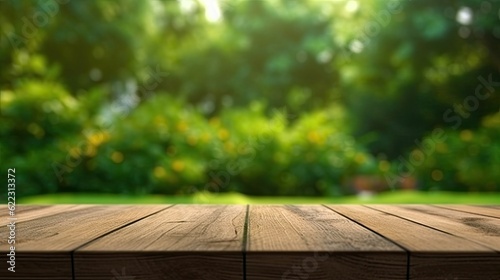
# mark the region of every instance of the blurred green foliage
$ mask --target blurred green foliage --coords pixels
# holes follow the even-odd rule
[[[403,178],[414,179],[422,190],[500,191],[499,95],[500,75],[500,0],[417,1],[326,1],[308,0],[224,1],[155,0],[96,1],[68,0],[26,1],[0,0],[0,115],[0,159],[6,166],[19,168],[20,195],[66,192],[98,192],[132,194],[188,194],[196,192],[240,192],[250,195],[342,195],[368,189],[408,188]],[[436,144],[432,152],[422,151],[415,141],[431,141],[431,132],[438,127],[444,129],[445,141]],[[419,153],[423,163],[410,166],[414,172],[408,176],[401,171],[401,163]]]
[[[75,121],[71,124],[78,129],[66,137],[49,138],[51,129],[60,125],[45,121],[51,114],[41,115],[33,121],[33,128],[25,134],[24,141],[40,143],[46,142],[50,145],[31,145],[29,151],[12,151],[10,158],[15,166],[28,174],[21,177],[22,184],[34,188],[24,187],[19,193],[34,194],[59,191],[70,192],[96,192],[134,194],[154,193],[171,194],[188,194],[200,191],[236,191],[256,195],[315,195],[340,194],[351,191],[341,189],[341,181],[348,177],[373,171],[376,167],[372,156],[355,144],[354,139],[339,128],[327,125],[331,122],[345,122],[342,110],[338,108],[330,108],[301,116],[293,125],[288,125],[286,112],[276,111],[273,117],[267,118],[261,103],[254,103],[248,108],[227,110],[220,116],[207,119],[183,101],[165,95],[161,95],[147,101],[131,113],[112,126],[95,124],[87,125]],[[46,94],[46,99],[24,104],[14,98],[7,103],[8,111],[39,111],[52,99]],[[67,115],[80,109],[80,103],[75,103],[73,108],[61,106],[61,113]],[[8,115],[9,123],[17,123],[16,114]],[[45,166],[54,169],[41,172]]]
[[[500,139],[500,112],[483,120],[483,126],[474,131],[465,129],[460,131],[446,131],[447,140],[442,143],[437,143],[435,150],[418,170],[423,188],[430,190],[451,190],[474,191],[499,191],[500,173],[500,146],[497,140]]]

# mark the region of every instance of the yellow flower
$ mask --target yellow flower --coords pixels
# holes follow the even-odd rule
[[[357,153],[354,159],[358,164],[364,164],[367,159],[365,155],[361,153]]]
[[[307,134],[307,138],[310,143],[315,144],[320,144],[320,145],[324,143],[324,137],[319,133],[315,131],[311,131]]]
[[[219,139],[223,140],[223,141],[228,139],[229,137],[229,132],[225,129],[220,129],[218,132]]]
[[[158,167],[155,167],[153,173],[155,177],[160,179],[166,177],[166,172],[164,168],[160,166],[156,166]]]
[[[473,133],[469,130],[463,130],[460,132],[460,136],[461,140],[465,141],[469,141],[472,140],[473,136]]]
[[[179,132],[183,132],[187,130],[188,127],[186,122],[184,121],[180,121],[177,125],[177,129]]]
[[[0,91],[0,104],[2,104],[4,106],[8,105],[10,103],[14,100],[14,93],[12,91],[8,91],[4,90],[2,91]]]
[[[180,172],[184,170],[185,166],[184,162],[183,162],[180,160],[175,160],[172,164],[172,169],[177,172]]]
[[[88,141],[93,145],[97,147],[103,143],[103,142],[107,141],[110,137],[109,133],[105,132],[98,132],[100,133],[95,133],[91,135],[88,137]]]
[[[313,143],[317,143],[318,139],[319,139],[319,135],[314,131],[310,131],[307,135],[307,138],[309,142]]]

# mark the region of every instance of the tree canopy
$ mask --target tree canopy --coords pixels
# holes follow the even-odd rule
[[[112,107],[121,104],[120,118],[115,116],[111,123],[123,122],[107,132],[110,147],[101,151],[107,160],[122,146],[121,137],[144,134],[167,118],[166,123],[179,117],[172,129],[164,130],[171,138],[156,148],[165,150],[180,141],[175,135],[184,133],[183,126],[189,124],[196,126],[187,130],[198,140],[212,133],[224,144],[226,130],[237,144],[253,134],[241,127],[260,127],[250,122],[251,117],[257,123],[279,117],[284,127],[279,135],[261,148],[275,156],[256,155],[244,172],[236,176],[235,184],[255,183],[261,171],[257,165],[281,160],[280,169],[273,170],[280,179],[267,181],[263,190],[281,184],[290,186],[288,193],[321,194],[330,182],[323,179],[336,165],[335,154],[350,158],[333,181],[343,181],[345,176],[373,169],[382,172],[397,170],[402,158],[409,158],[421,142],[430,138],[434,129],[442,129],[453,139],[447,143],[448,160],[433,151],[418,168],[435,182],[432,171],[449,168],[449,184],[474,185],[464,172],[468,167],[478,165],[474,178],[485,177],[487,188],[500,188],[495,172],[500,163],[497,143],[493,143],[499,128],[500,42],[500,0],[377,0],[373,1],[335,0],[226,0],[70,1],[64,0],[30,1],[0,0],[0,89],[2,93],[2,135],[11,135],[2,145],[2,158],[13,157],[27,166],[36,165],[37,159],[24,163],[27,158],[48,154],[59,160],[92,129],[103,129]],[[203,147],[190,154],[187,147],[182,156],[183,166],[190,162],[193,170],[169,182],[172,186],[181,181],[187,186],[211,179],[209,161],[215,147]],[[99,160],[88,155],[87,171],[72,172],[73,179],[62,182],[44,175],[44,186],[76,188],[80,177],[97,168]],[[307,145],[317,145],[337,135],[354,140],[358,154],[346,152],[344,145],[313,149]],[[138,182],[170,177],[155,160],[145,164],[147,172],[131,181]],[[299,158],[309,153],[325,153],[325,158],[313,156],[318,168]],[[236,160],[241,153],[230,154],[231,147],[225,147],[224,162]],[[494,168],[488,175],[481,164],[480,156]],[[292,153],[297,144],[297,159],[279,158]],[[100,182],[116,177],[101,172]],[[159,159],[167,166],[175,166],[175,160]],[[312,190],[298,191],[311,182],[316,186]],[[155,109],[156,97],[164,103]],[[162,116],[178,110],[179,115]],[[122,149],[137,149],[132,144]],[[152,159],[156,152],[148,150]]]

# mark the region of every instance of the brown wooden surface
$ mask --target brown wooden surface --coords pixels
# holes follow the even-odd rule
[[[221,206],[217,205],[177,205],[167,210],[149,217],[120,230],[93,241],[75,252],[75,270],[80,279],[110,279],[112,270],[120,271],[124,268],[128,269],[141,279],[243,279],[243,262],[242,253],[246,206],[240,205]],[[162,278],[165,274],[169,278]]]
[[[435,205],[438,207],[460,211],[470,213],[487,216],[491,217],[500,218],[500,210],[489,207],[473,205]]]
[[[35,214],[25,221],[21,213],[17,216],[16,229],[16,273],[8,272],[6,262],[1,262],[5,265],[0,273],[0,279],[73,279],[72,258],[71,254],[77,248],[101,236],[137,220],[166,208],[168,206],[66,206],[43,207],[39,210],[48,216],[41,216],[35,219],[31,219]],[[1,252],[6,252],[10,246],[7,242],[7,238],[1,238],[0,243]],[[7,236],[9,229],[5,226],[1,226],[0,236]],[[51,209],[55,208],[60,210],[56,216]]]
[[[496,206],[446,205],[203,205],[51,205],[44,206],[20,205],[16,210],[16,273],[8,272],[5,257],[8,247],[7,209],[1,213],[0,246],[3,257],[0,279],[48,279],[63,280],[104,279],[108,280],[171,279],[434,279],[461,279],[500,280],[500,208]]]
[[[452,210],[430,206],[422,205],[397,206],[385,205],[380,205],[375,208],[388,213],[396,213],[398,216],[423,225],[448,233],[448,234],[461,237],[490,248],[500,253],[500,219]]]
[[[49,216],[54,214],[58,214],[62,212],[70,211],[74,209],[80,209],[86,207],[91,207],[88,205],[23,205],[21,206],[17,206],[14,211],[15,213],[14,217],[20,220],[25,221],[35,219],[40,217]],[[8,215],[9,211],[3,211],[0,214],[0,226],[3,226],[9,224]]]
[[[373,276],[381,275],[383,271],[391,271],[384,279],[406,279],[406,255],[403,249],[373,232],[338,214],[321,205],[315,206],[285,205],[263,206],[250,206],[247,243],[247,279],[281,279],[284,275],[285,279],[303,278],[318,279],[377,279]]]
[[[494,275],[498,270],[497,266],[499,261],[498,254],[492,249],[467,239],[449,234],[402,218],[398,216],[399,211],[382,212],[377,209],[382,208],[386,206],[363,206],[359,205],[341,206],[334,206],[330,205],[329,208],[367,227],[388,239],[393,241],[407,250],[409,257],[409,272],[408,279],[470,279],[472,274],[477,279],[489,279],[490,275]],[[475,260],[469,262],[466,260]]]

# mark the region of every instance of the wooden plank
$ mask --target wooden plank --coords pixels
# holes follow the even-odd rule
[[[86,207],[73,211],[63,211],[68,207],[56,206],[58,214],[16,223],[16,273],[8,274],[0,273],[0,279],[72,279],[71,252],[78,247],[83,245],[92,240],[120,227],[168,207],[163,205],[161,206],[96,206]],[[4,253],[8,245],[6,239],[0,239],[0,248]],[[0,236],[7,236],[9,229],[5,226],[0,229]]]
[[[15,262],[15,274],[6,270],[10,265],[2,265],[0,273],[0,279],[5,280],[12,280],[16,279],[23,280],[73,280],[72,273],[71,255],[69,253],[53,252],[40,253],[32,252],[23,251],[14,253],[16,257]],[[7,251],[2,251],[2,255]],[[3,261],[6,258],[2,258]]]
[[[57,280],[114,279],[242,279],[245,271],[247,279],[406,279],[407,273],[410,279],[500,279],[500,256],[497,247],[500,234],[498,217],[493,217],[497,212],[496,207],[451,205],[427,206],[420,205],[398,206],[381,205],[359,206],[354,205],[325,207],[317,205],[303,206],[282,205],[250,206],[249,222],[245,236],[245,206],[198,205],[154,206],[115,206],[58,205],[19,207],[16,212],[17,221],[16,226],[16,273],[0,272],[0,279],[53,279]],[[6,239],[0,240],[0,249],[8,253]],[[5,225],[0,228],[0,236],[8,236],[8,229]],[[7,210],[0,217],[6,219]]]
[[[29,251],[70,251],[110,231],[168,207],[164,205],[159,205],[137,206],[114,205],[112,206],[99,206],[85,207],[76,211],[65,212],[55,215],[40,218],[28,221],[23,221],[17,224],[19,233],[18,245],[20,250],[24,250],[29,248]],[[0,246],[6,245],[6,240],[0,240]],[[2,232],[7,232],[2,227]]]
[[[330,210],[325,207],[318,205],[303,206],[297,205],[251,205],[249,213],[246,259],[247,279],[406,279],[406,254],[404,250],[373,232]]]
[[[75,251],[75,274],[78,280],[91,279],[111,279],[114,272],[126,271],[128,276],[144,279],[243,279],[243,247],[246,206],[240,205],[177,205],[173,207],[98,239]]]
[[[14,213],[15,211],[15,216],[18,217],[18,215],[24,215],[27,213],[32,212],[36,210],[39,210],[50,207],[49,205],[21,205],[17,204],[18,205],[15,205]],[[0,211],[0,225],[5,225],[9,223],[9,221],[6,222],[7,218],[11,216],[9,216],[9,212],[8,205],[6,204],[1,207],[2,211]]]
[[[93,205],[21,205],[16,207],[15,212],[15,217],[17,222],[27,221],[36,219],[42,217],[46,217],[54,215],[58,215],[60,213],[74,211],[81,209],[87,208]],[[0,219],[0,227],[8,224],[11,222],[7,219],[8,217],[8,210],[1,212]]]
[[[494,250],[463,238],[448,234],[401,218],[394,215],[376,210],[380,206],[373,206],[374,209],[358,205],[328,205],[329,208],[367,227],[408,250],[410,254],[409,267],[409,279],[487,279],[492,275],[498,275],[497,265],[499,260],[498,255]],[[389,213],[398,214],[395,210]]]
[[[500,259],[498,254],[471,253],[463,254],[465,253],[445,254],[437,252],[433,254],[417,254],[411,253],[409,276],[410,280],[418,279],[419,280],[465,279],[470,280],[496,280],[500,279]]]
[[[328,205],[329,208],[367,227],[412,252],[485,252],[489,253],[495,251],[490,248],[462,238],[448,234],[401,218],[396,216],[397,211],[391,211],[394,215],[380,211],[377,209],[385,206],[379,205],[370,205],[370,208],[360,205]]]
[[[500,205],[481,205],[481,207],[486,207],[491,208],[500,209]]]
[[[445,209],[426,205],[408,205],[402,206],[384,205],[372,206],[381,211],[388,213],[397,213],[397,215],[404,218],[448,233],[457,236],[461,237],[490,248],[500,253],[500,219],[492,218],[474,214]]]
[[[500,218],[500,208],[495,208],[485,207],[473,205],[451,205],[445,204],[447,205],[434,205],[434,206],[453,210],[470,213],[486,216],[497,218]]]
[[[21,204],[17,204],[14,206],[16,206],[15,210],[16,214],[25,213],[30,211],[39,210],[50,207],[50,205],[39,205]],[[5,211],[1,211],[0,214],[0,219],[3,219],[7,217],[8,215],[8,205],[6,204],[4,205],[2,205],[2,209],[5,209]]]

